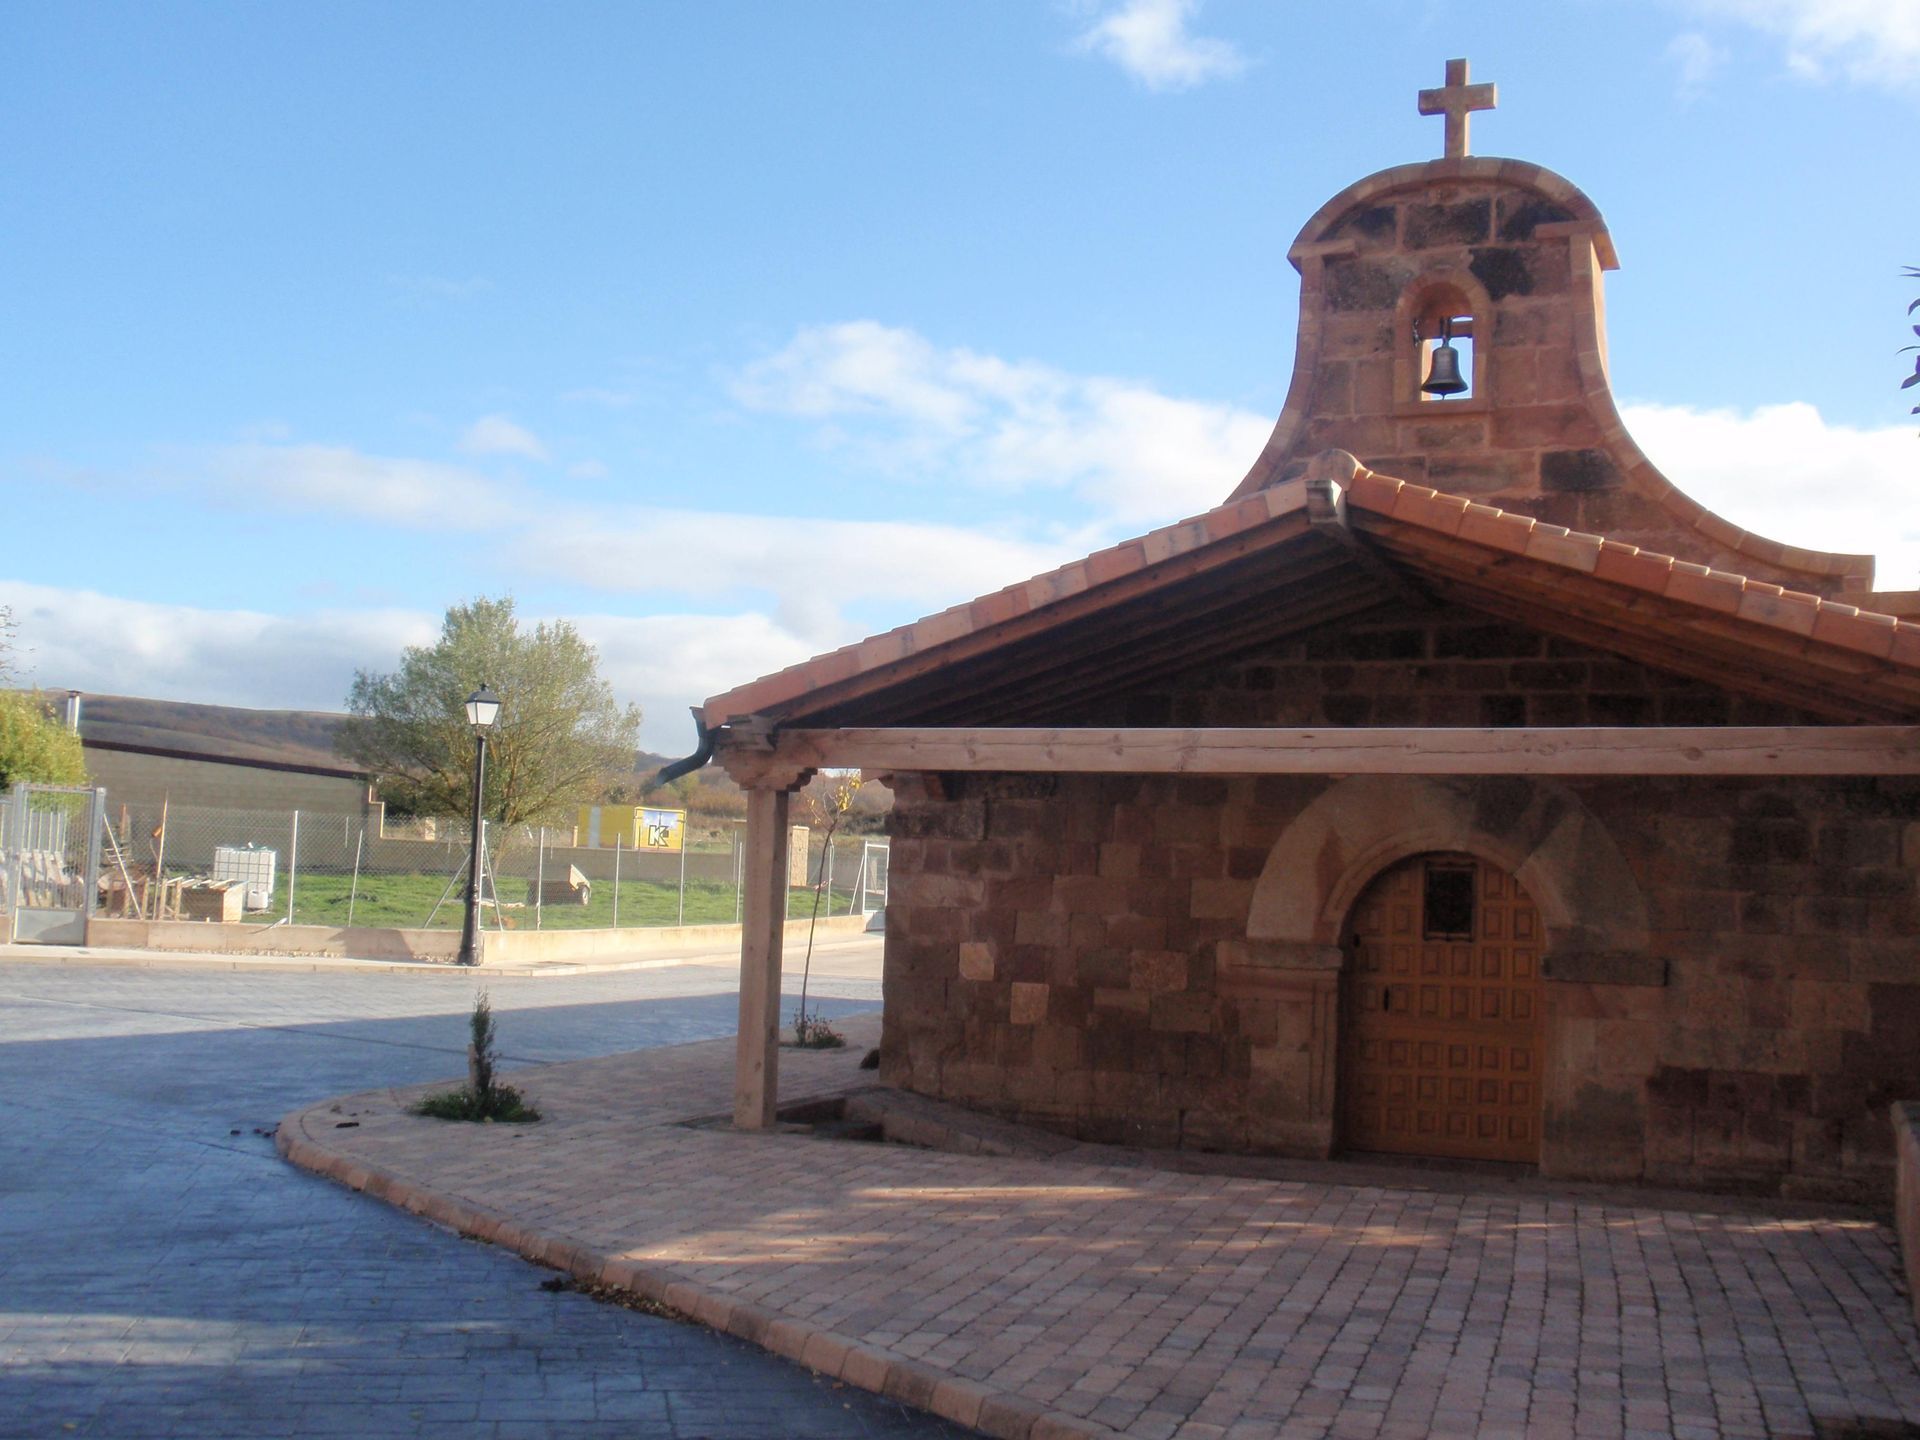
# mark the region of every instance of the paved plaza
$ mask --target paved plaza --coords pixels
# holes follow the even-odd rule
[[[0,1137],[0,1436],[752,1436],[1121,1435],[1160,1437],[1893,1437],[1920,1434],[1920,1355],[1886,1227],[1854,1213],[1359,1167],[1217,1162],[1226,1173],[1190,1173],[1195,1160],[1073,1146],[1001,1158],[727,1129],[735,997],[726,962],[571,977],[487,977],[510,1067],[549,1118],[533,1127],[440,1126],[402,1113],[416,1086],[459,1073],[473,975],[63,965],[0,962],[0,1079],[12,1104]],[[856,1043],[844,1052],[781,1055],[789,1099],[872,1083],[856,1059],[875,1034],[876,946],[823,950],[814,988]],[[541,1288],[555,1273],[515,1257],[518,1249],[697,1315],[709,1330]],[[307,1106],[281,1141],[301,1162],[448,1223],[439,1227],[282,1163],[266,1132]]]
[[[1920,1358],[1888,1228],[1863,1215],[1668,1194],[1436,1175],[1431,1184],[1368,1183],[1365,1167],[1276,1167],[1272,1175],[1189,1173],[1083,1147],[1049,1159],[989,1157],[681,1122],[727,1108],[733,1046],[724,1040],[559,1065],[519,1077],[548,1119],[533,1127],[435,1127],[403,1114],[404,1093],[360,1095],[307,1110],[280,1137],[297,1161],[501,1243],[659,1299],[821,1370],[1002,1436],[1248,1437],[1624,1437],[1902,1437],[1920,1425]],[[781,1053],[782,1093],[790,1099],[862,1084],[855,1048],[843,1053]],[[871,1041],[873,1021],[854,1020],[852,1038]]]
[[[179,962],[151,969],[62,965],[43,953],[35,964],[0,961],[0,1343],[0,1437],[446,1436],[457,1437],[922,1437],[961,1433],[928,1415],[819,1376],[731,1337],[540,1287],[554,1275],[500,1248],[474,1243],[284,1164],[267,1134],[284,1113],[324,1095],[459,1075],[474,976],[460,973],[240,972]],[[623,974],[531,979],[487,977],[510,1064],[543,1063],[729,1035],[735,1022],[732,969],[690,965]],[[829,979],[821,1007],[837,1015],[876,1002],[873,978]],[[846,972],[872,977],[871,954]]]

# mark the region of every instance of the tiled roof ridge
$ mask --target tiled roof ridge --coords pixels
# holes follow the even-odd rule
[[[1573,571],[1641,592],[1688,603],[1748,622],[1902,665],[1920,666],[1920,625],[1844,603],[1565,527],[1356,466],[1343,480],[1349,503],[1400,522]]]
[[[1341,452],[1330,452],[1315,463],[1313,472],[1339,481],[1350,504],[1393,520],[1604,580],[1632,590],[1695,605],[1742,621],[1905,666],[1920,668],[1920,624],[1558,525],[1369,470]],[[706,725],[716,725],[971,636],[1305,509],[1305,484],[1296,480],[1266,489],[1126,540],[1038,575],[803,661],[708,699],[701,709]]]

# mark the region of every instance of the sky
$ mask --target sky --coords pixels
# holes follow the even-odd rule
[[[1225,499],[1258,453],[1285,398],[1298,312],[1289,243],[1323,201],[1373,170],[1439,155],[1442,126],[1415,109],[1453,55],[1499,87],[1499,109],[1473,117],[1473,151],[1539,162],[1581,186],[1607,217],[1623,266],[1607,278],[1611,376],[1631,432],[1671,480],[1740,525],[1797,544],[1879,554],[1881,588],[1920,588],[1920,421],[1909,417],[1906,303],[1920,295],[1920,195],[1905,165],[1920,106],[1920,0],[980,0],[587,4],[10,0],[0,24],[0,603],[15,613],[17,670],[38,686],[262,707],[342,708],[355,670],[388,671],[462,600],[510,593],[527,619],[566,618],[594,643],[617,696],[646,708],[644,744],[675,755],[694,748],[687,705],[789,663],[979,594]]]

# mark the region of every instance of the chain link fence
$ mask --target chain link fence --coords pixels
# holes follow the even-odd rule
[[[312,811],[248,810],[115,802],[109,797],[104,816],[99,913],[110,917],[213,920],[227,923],[458,929],[463,919],[469,861],[469,825],[462,819],[364,817]],[[488,929],[570,929],[735,923],[742,917],[743,825],[718,845],[671,854],[577,844],[573,828],[489,824],[482,849],[481,922]],[[821,917],[874,912],[885,905],[886,843],[869,837],[836,836],[830,848],[809,834],[802,865],[796,833],[787,913],[799,919],[813,914],[817,889]]]

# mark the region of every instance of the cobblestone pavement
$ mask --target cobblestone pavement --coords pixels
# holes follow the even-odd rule
[[[529,1129],[426,1128],[385,1095],[355,1096],[296,1116],[281,1139],[300,1161],[575,1269],[651,1294],[834,1375],[913,1400],[996,1436],[1207,1437],[1572,1437],[1589,1440],[1906,1436],[1920,1421],[1920,1353],[1886,1227],[1855,1215],[1645,1192],[1454,1179],[1431,1187],[1183,1173],[1154,1168],[956,1154],[674,1123],[726,1105],[733,1046],[720,1042],[556,1066],[522,1077],[548,1119]],[[783,1096],[821,1095],[860,1081],[853,1054],[781,1054]],[[865,1044],[871,1021],[847,1027]]]
[[[333,1093],[460,1074],[471,975],[238,974],[0,964],[0,1437],[258,1437],[278,1436],[615,1437],[958,1436],[957,1429],[853,1387],[838,1385],[731,1337],[540,1288],[553,1275],[495,1247],[472,1243],[285,1165],[264,1135],[287,1110]],[[551,1061],[732,1033],[736,1014],[730,972],[693,966],[635,974],[488,982],[506,1052],[520,1061]],[[838,1015],[875,999],[877,984],[834,981],[821,1008]]]

